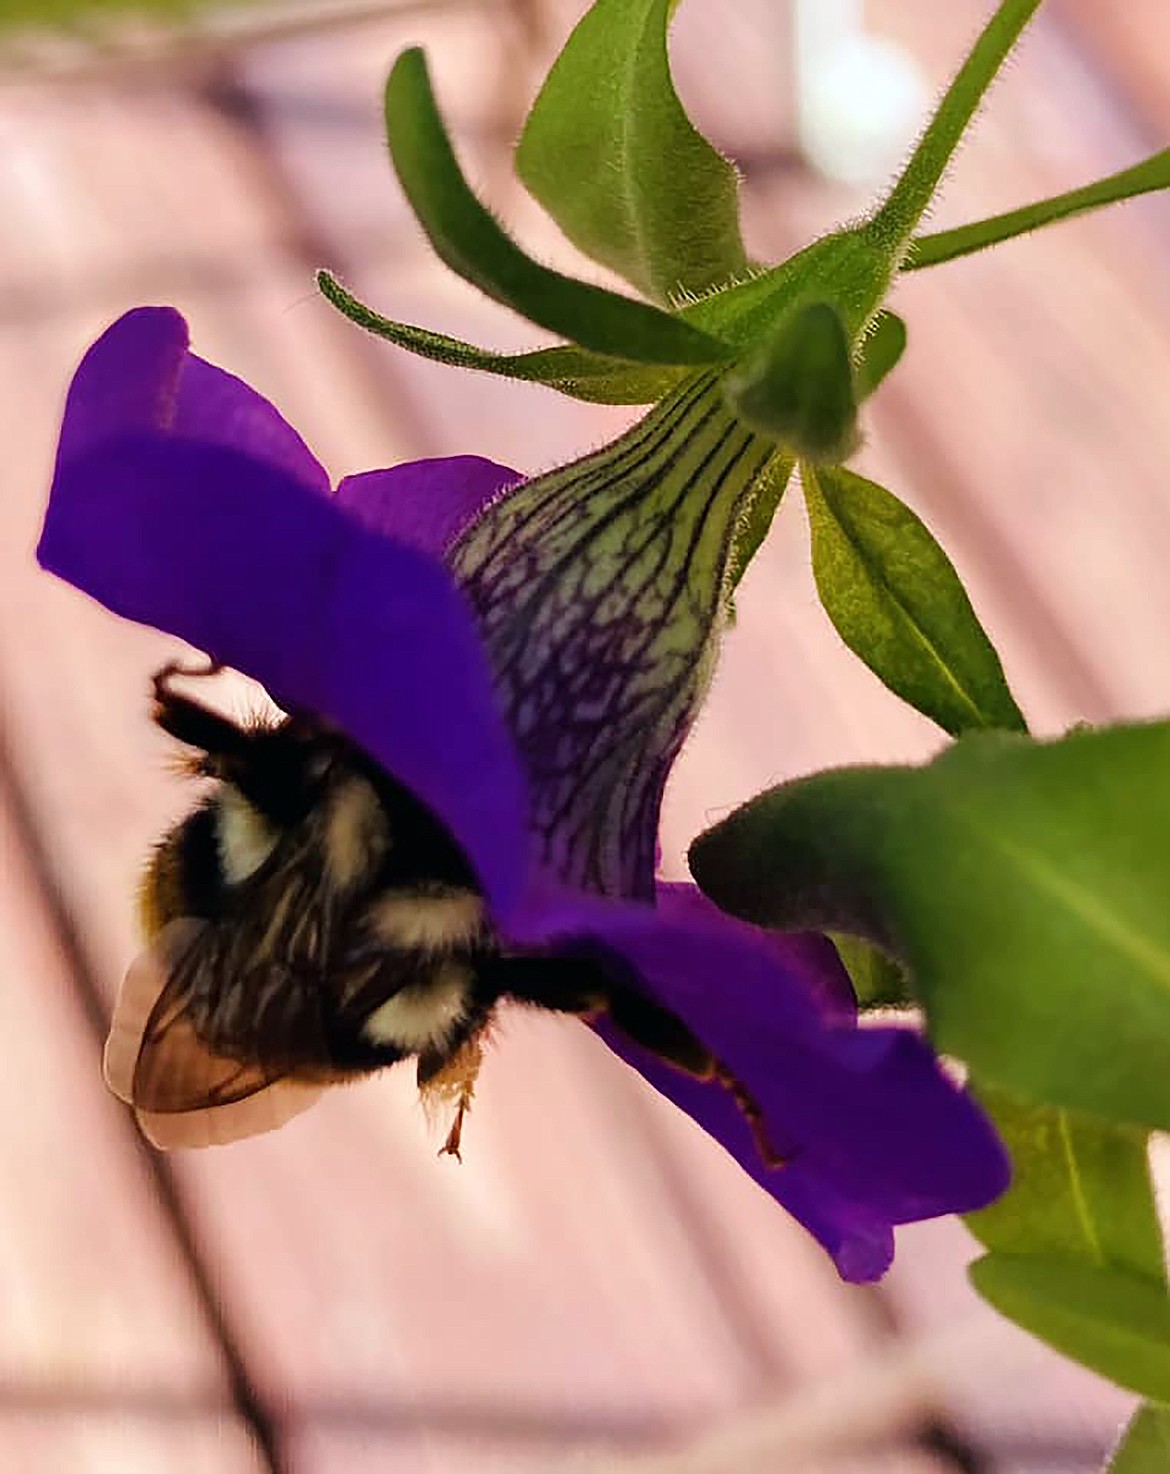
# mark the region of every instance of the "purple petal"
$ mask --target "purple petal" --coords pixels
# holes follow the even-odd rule
[[[478,456],[462,456],[418,461],[347,477],[338,484],[337,498],[370,529],[440,558],[448,547],[499,494],[522,480],[518,472]]]
[[[60,440],[59,465],[85,454],[111,439],[140,432],[155,432],[205,444],[239,450],[323,493],[329,490],[329,478],[298,434],[269,402],[240,380],[190,353],[187,323],[174,309],[143,307],[125,314],[107,329],[82,359],[69,391]]]
[[[769,1168],[762,1162],[746,1120],[724,1086],[694,1079],[628,1040],[602,1018],[593,1023],[594,1030],[621,1059],[722,1145],[764,1191],[771,1195],[816,1238],[833,1260],[842,1278],[853,1283],[879,1279],[893,1260],[894,1240],[891,1222],[841,1198],[807,1157],[798,1157],[780,1170]]]
[[[85,456],[64,458],[58,468],[38,555],[43,565],[124,616],[175,634],[222,662],[257,679],[282,701],[335,722],[434,810],[466,850],[495,908],[505,915],[523,885],[528,847],[525,790],[511,741],[495,708],[489,671],[470,610],[442,564],[369,531],[338,505],[269,464],[220,446],[193,444],[164,435],[138,434],[107,442]]]
[[[692,1081],[606,1030],[607,1042],[721,1141],[754,1178],[814,1231],[849,1278],[880,1273],[891,1225],[981,1207],[1005,1189],[1009,1175],[1004,1151],[980,1108],[945,1075],[923,1040],[910,1029],[826,1026],[823,1009],[809,991],[807,947],[802,941],[787,959],[783,941],[667,891],[656,909],[580,895],[529,908],[519,929],[525,944],[609,950],[632,969],[649,995],[680,1017],[750,1092],[763,1111],[770,1144],[790,1161],[782,1169],[764,1166],[745,1123],[720,1086]]]
[[[773,932],[751,928],[752,935],[773,953],[778,963],[814,1004],[824,1022],[848,1024],[856,1021],[857,1007],[852,981],[833,943],[823,934],[815,932]],[[676,920],[688,920],[700,926],[714,914],[722,920],[726,918],[692,882],[661,882],[657,884],[658,907],[662,913]]]

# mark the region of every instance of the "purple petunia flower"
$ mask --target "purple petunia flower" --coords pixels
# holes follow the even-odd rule
[[[851,988],[831,946],[820,937],[774,937],[721,915],[692,886],[654,886],[654,844],[663,784],[702,694],[721,617],[725,569],[737,515],[772,450],[721,412],[715,382],[696,376],[606,451],[534,482],[474,456],[416,463],[346,478],[331,496],[327,474],[276,410],[243,383],[190,353],[185,322],[170,309],[143,308],[120,318],[86,354],[70,390],[40,554],[42,565],[126,617],[171,633],[261,682],[286,709],[310,712],[336,726],[438,816],[472,864],[503,950],[582,951],[616,960],[644,993],[684,1022],[752,1094],[786,1166],[766,1166],[746,1118],[726,1087],[687,1076],[627,1040],[603,1020],[594,1025],[614,1050],[708,1131],[825,1246],[846,1279],[877,1278],[892,1259],[893,1225],[985,1205],[1007,1185],[1006,1157],[981,1111],[942,1071],[925,1042],[910,1028],[856,1028]]]

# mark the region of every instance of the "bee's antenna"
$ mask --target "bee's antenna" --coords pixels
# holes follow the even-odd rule
[[[174,659],[166,663],[152,675],[152,689],[155,701],[160,703],[172,696],[172,682],[177,677],[196,679],[204,679],[220,674],[224,669],[223,663],[209,656],[205,665],[196,667],[187,666],[180,659]]]
[[[176,659],[161,667],[152,678],[154,703],[152,716],[157,725],[184,745],[197,748],[215,758],[236,756],[248,746],[248,735],[236,723],[191,698],[176,692],[172,687],[175,677],[206,678],[219,673],[223,668],[219,662],[210,659],[206,665],[192,669]]]

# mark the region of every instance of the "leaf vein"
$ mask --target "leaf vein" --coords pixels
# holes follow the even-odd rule
[[[870,577],[875,588],[884,595],[903,620],[918,643],[937,666],[946,682],[960,701],[972,714],[980,726],[988,726],[988,718],[975,698],[971,696],[930,637],[926,633],[887,578],[881,564],[870,557],[862,541],[857,538],[845,519],[840,516],[824,486],[817,483],[820,493],[835,522]]]
[[[1025,850],[1004,836],[980,826],[972,825],[981,830],[984,838],[1011,860],[1036,886],[1065,907],[1092,933],[1134,964],[1143,972],[1170,989],[1170,953],[1137,935],[1089,891],[1066,876],[1061,876],[1038,856]]]
[[[1061,1141],[1068,1166],[1071,1193],[1079,1221],[1093,1258],[1104,1267],[1106,1262],[1103,1250],[1089,1206],[1084,1187],[1066,1112],[1061,1110],[1057,1115]]]

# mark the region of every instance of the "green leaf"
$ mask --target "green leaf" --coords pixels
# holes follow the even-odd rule
[[[906,962],[938,1048],[968,1061],[976,1078],[1032,1099],[1154,1129],[1170,1126],[1170,723],[1077,732],[1050,744],[998,732],[966,735],[925,768],[844,768],[779,787],[744,806],[693,844],[690,868],[701,887],[725,910],[766,927],[850,931],[875,941]]]
[[[1170,1467],[1170,1409],[1146,1405],[1136,1413],[1110,1463],[1107,1474],[1164,1474]]]
[[[738,185],[735,170],[692,126],[675,93],[669,66],[666,31],[676,0],[596,0],[573,32],[545,82],[528,119],[514,158],[522,182],[578,247],[656,300],[670,303],[686,293],[704,293],[748,271],[738,223]]]
[[[843,933],[836,933],[831,938],[843,964],[849,973],[858,1005],[862,1010],[903,1006],[914,1003],[905,970],[893,959],[880,949],[858,937]]]
[[[1166,1299],[1162,1238],[1148,1159],[1147,1132],[1080,1113],[1036,1104],[995,1088],[976,1088],[1011,1154],[1014,1174],[1009,1192],[990,1208],[967,1217],[967,1225],[993,1254],[1050,1261],[1061,1260],[1095,1269],[1115,1270],[1146,1283],[1153,1295]],[[1043,1336],[1044,1328],[1024,1321],[1027,1328]],[[1114,1330],[1125,1336],[1125,1318]]]
[[[849,337],[836,310],[826,303],[813,303],[794,312],[767,338],[724,376],[724,396],[736,416],[751,428],[780,442],[791,455],[819,462],[840,462],[857,446],[856,405]]]
[[[1117,1271],[1051,1259],[1015,1256],[994,1252],[975,1262],[968,1273],[975,1287],[996,1309],[1058,1349],[1133,1392],[1161,1402],[1170,1402],[1170,1302],[1161,1288],[1144,1279]]]
[[[1024,728],[1024,721],[1008,689],[999,658],[982,628],[955,571],[923,523],[893,495],[880,486],[842,468],[804,468],[801,473],[811,525],[813,568],[821,601],[842,639],[890,689],[952,734],[979,727]]]
[[[456,367],[484,371],[500,377],[539,383],[582,401],[613,404],[645,404],[664,397],[694,370],[632,363],[567,344],[523,353],[505,354],[482,349],[452,337],[384,317],[349,293],[328,271],[319,270],[316,277],[318,287],[330,303],[360,327],[418,355]]]
[[[1102,207],[1150,192],[1170,188],[1170,149],[1164,149],[1140,163],[1087,186],[980,221],[949,230],[917,237],[902,269],[908,271],[922,269],[982,250],[1015,237]]]
[[[872,236],[886,243],[900,258],[937,191],[946,170],[974,114],[1019,37],[1039,7],[1041,0],[1003,0],[981,33],[944,96],[892,191],[865,227]]]
[[[977,1090],[1011,1154],[1014,1170],[1012,1188],[996,1204],[967,1218],[967,1224],[986,1248],[1014,1255],[1034,1254],[1085,1262],[1146,1277],[1154,1284],[1164,1284],[1162,1239],[1149,1169],[1147,1132],[1125,1125],[1028,1101],[989,1086]]]
[[[423,53],[416,48],[404,52],[396,62],[386,87],[385,114],[391,156],[405,194],[437,254],[457,274],[533,322],[598,353],[648,363],[696,365],[714,363],[728,356],[729,349],[702,331],[660,309],[552,271],[528,257],[502,229],[471,191],[459,168],[435,102]]]
[[[896,314],[890,311],[882,311],[878,315],[870,332],[863,341],[854,380],[857,399],[859,403],[870,397],[900,361],[907,344],[907,330],[905,322]]]

